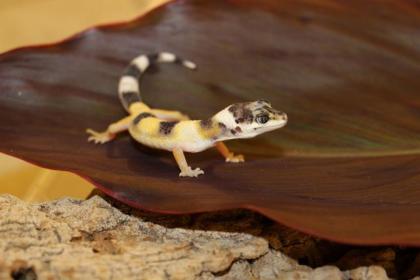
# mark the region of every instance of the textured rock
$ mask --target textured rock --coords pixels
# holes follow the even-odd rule
[[[385,271],[382,267],[376,266],[371,266],[367,267],[361,267],[347,272],[346,275],[349,279],[359,279],[376,280],[387,279],[387,275]]]
[[[123,213],[98,196],[93,197],[85,201],[67,199],[39,204],[28,204],[12,196],[4,195],[0,197],[0,279],[64,279],[109,279],[113,278],[128,279],[224,279],[354,279],[388,279],[383,268],[374,266],[359,268],[343,272],[332,266],[324,266],[315,269],[302,265],[278,251],[270,249],[266,240],[249,234],[218,231],[207,231],[165,227],[157,224],[145,221],[141,218]]]
[[[10,269],[2,269],[1,280],[10,276],[9,270],[15,272],[28,270],[33,271],[42,279],[63,277],[72,278],[96,278],[109,279],[114,277],[123,278],[136,276],[137,279],[166,279],[170,275],[177,279],[192,279],[204,271],[215,273],[225,270],[237,259],[255,259],[266,253],[268,249],[267,242],[263,239],[240,233],[207,232],[178,229],[169,230],[161,226],[145,222],[123,214],[99,197],[94,197],[86,201],[80,201],[69,199],[38,205],[29,205],[11,196],[1,196],[0,201],[0,249],[2,257],[2,266]]]

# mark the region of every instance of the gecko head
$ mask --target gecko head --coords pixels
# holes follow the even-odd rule
[[[280,128],[286,125],[287,121],[287,116],[284,112],[274,109],[269,102],[262,100],[258,100],[256,101],[232,104],[221,111],[214,116],[213,119],[226,126],[226,132],[230,137],[226,138],[249,138],[254,137],[260,134]]]

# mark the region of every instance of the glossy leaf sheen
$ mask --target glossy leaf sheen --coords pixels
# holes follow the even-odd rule
[[[196,212],[238,207],[251,208],[289,226],[332,240],[361,244],[420,244],[420,12],[413,2],[406,1],[379,3],[367,1],[183,1],[171,3],[130,24],[90,30],[77,38],[55,46],[18,50],[0,56],[0,151],[55,169],[69,170],[89,178],[106,193],[133,206],[171,213]],[[189,71],[174,65],[164,65],[144,76],[141,86],[145,101],[155,107],[181,110],[196,118],[206,118],[233,102],[266,99],[289,114],[289,124],[283,129],[249,140],[228,142],[231,149],[246,154],[247,162],[243,164],[227,164],[214,150],[187,156],[190,164],[205,170],[205,175],[195,179],[178,178],[178,169],[170,153],[148,149],[136,143],[126,133],[107,145],[94,145],[86,141],[85,128],[102,129],[125,115],[116,95],[118,78],[126,65],[135,55],[163,50],[170,51],[197,62],[198,71]]]

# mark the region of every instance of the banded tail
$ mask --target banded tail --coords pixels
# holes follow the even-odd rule
[[[147,55],[141,55],[132,60],[129,66],[127,67],[119,81],[118,93],[120,100],[125,109],[129,112],[130,105],[136,102],[142,102],[140,93],[139,80],[141,76],[147,69],[151,64],[158,63],[175,63],[180,64],[187,68],[192,69],[196,69],[196,65],[192,62],[187,60],[183,60],[179,58],[175,55],[171,53],[165,52],[160,53]]]

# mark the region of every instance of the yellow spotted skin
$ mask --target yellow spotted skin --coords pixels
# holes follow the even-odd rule
[[[140,141],[141,141],[141,138],[160,138],[159,131],[160,123],[163,122],[159,119],[154,117],[148,117],[143,119],[135,125],[134,121],[130,126],[129,131],[132,136]]]
[[[120,78],[118,89],[118,96],[123,106],[127,111],[129,115],[122,119],[109,125],[105,131],[97,132],[91,129],[85,130],[89,134],[88,141],[102,144],[114,139],[118,133],[128,130],[131,136],[140,143],[149,147],[171,151],[180,170],[179,177],[197,177],[205,172],[199,168],[192,169],[187,163],[184,152],[200,152],[216,145],[217,150],[221,153],[227,162],[242,162],[245,158],[241,155],[233,155],[222,141],[233,139],[248,138],[282,127],[286,124],[287,116],[283,113],[272,108],[270,103],[263,100],[233,104],[227,107],[207,120],[190,120],[182,112],[151,108],[142,101],[139,84],[139,79],[152,63],[175,63],[192,70],[196,69],[196,65],[190,61],[181,59],[173,54],[166,52],[147,55],[141,55],[133,59]]]
[[[200,120],[169,121],[163,120],[152,116],[148,116],[135,123],[135,116],[128,129],[131,136],[137,141],[149,147],[171,151],[175,148],[180,148],[184,151],[189,152],[199,152],[212,146],[214,146],[214,141],[211,141],[212,137],[215,137],[217,133],[221,131],[220,129],[203,129],[200,124]],[[146,112],[137,112],[137,117],[142,114],[152,112],[148,111]]]

